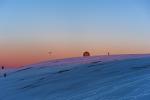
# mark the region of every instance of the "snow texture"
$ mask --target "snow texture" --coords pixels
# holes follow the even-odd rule
[[[48,61],[22,67],[22,68],[15,69],[12,71],[6,71],[7,77],[0,76],[0,100],[149,100],[150,98],[150,55],[114,55],[112,56],[104,56],[88,57],[74,58],[58,60]]]

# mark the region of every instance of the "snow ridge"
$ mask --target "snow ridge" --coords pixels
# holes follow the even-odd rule
[[[150,96],[150,59],[150,55],[115,55],[113,56],[103,56],[74,58],[68,59],[49,61],[44,62],[36,64],[26,66],[18,69],[12,72],[10,72],[6,78],[0,77],[0,90],[2,90],[0,93],[0,100],[149,100]]]

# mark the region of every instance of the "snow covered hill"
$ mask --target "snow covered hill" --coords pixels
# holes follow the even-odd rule
[[[104,56],[88,57],[74,58],[58,60],[48,61],[35,64],[26,66],[22,67],[24,68],[19,68],[7,73],[8,74],[6,78],[0,76],[0,100],[149,100],[150,98],[150,55],[115,55],[113,56]]]

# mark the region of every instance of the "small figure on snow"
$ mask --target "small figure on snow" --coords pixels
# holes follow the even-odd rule
[[[4,70],[4,66],[2,66],[1,69]]]
[[[110,56],[110,55],[109,51],[107,55]]]
[[[6,77],[7,75],[5,72],[3,76]]]
[[[1,67],[3,76],[4,77],[8,76],[7,75],[4,70],[6,68],[3,66]]]

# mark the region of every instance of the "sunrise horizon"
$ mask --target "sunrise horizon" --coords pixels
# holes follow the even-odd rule
[[[0,0],[0,100],[150,100],[150,0]]]
[[[21,68],[22,67],[31,65],[40,63],[49,61],[50,62],[57,61],[58,60],[62,60],[76,58],[86,58],[84,57],[83,57],[83,53],[82,51],[80,55],[78,55],[74,56],[76,55],[72,56],[61,57],[51,58],[51,57],[43,59],[40,59],[29,61],[18,63],[14,63],[14,62],[10,64],[1,64],[1,66],[5,66],[7,68]],[[110,53],[109,51],[111,57],[112,56],[116,56],[131,55],[150,55],[150,53]],[[91,56],[90,54],[90,57],[97,57],[106,56],[107,57],[108,56],[109,58],[108,53],[107,51],[105,54],[91,54],[91,53],[90,51]]]
[[[0,3],[0,13],[1,11],[0,22],[0,65],[11,66],[20,66],[36,62],[43,60],[52,59],[56,59],[81,56],[83,51],[89,51],[93,55],[102,55],[108,52],[112,54],[135,54],[150,53],[150,43],[149,38],[150,28],[149,30],[150,20],[149,7],[148,5],[149,1],[145,0],[131,0],[123,1],[115,0],[117,1],[109,0],[109,2],[102,0],[103,1],[93,0],[95,1],[87,0],[80,0],[72,1],[66,0],[62,1],[60,0],[56,1],[52,0],[45,0],[42,2],[39,0],[35,1],[25,0],[20,1],[18,0],[2,0]],[[48,53],[51,52],[51,54]]]

